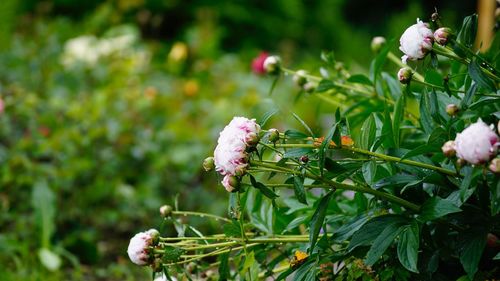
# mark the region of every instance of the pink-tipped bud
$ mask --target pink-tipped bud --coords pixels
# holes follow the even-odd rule
[[[455,156],[456,152],[455,147],[455,142],[451,140],[449,141],[447,141],[442,147],[442,151],[445,156],[450,158],[451,157]]]
[[[408,84],[411,80],[413,73],[411,69],[407,67],[402,67],[398,72],[398,80],[403,84]]]
[[[221,182],[222,184],[228,192],[235,192],[239,190],[240,182],[240,181],[237,177],[229,175],[226,175]]]
[[[488,167],[493,173],[499,174],[500,172],[500,158],[494,158],[490,163]]]
[[[446,27],[444,27],[437,29],[434,33],[434,39],[438,44],[443,45],[443,46],[447,44],[451,36],[452,36],[451,29]]]
[[[266,73],[266,71],[264,67],[264,62],[267,58],[270,55],[266,52],[261,52],[257,57],[253,59],[252,64],[252,71],[257,74],[260,75],[262,75]]]
[[[280,73],[281,61],[280,57],[278,56],[270,56],[266,58],[264,62],[264,68],[267,73],[272,75],[276,75]]]
[[[459,111],[459,107],[455,104],[448,104],[446,107],[446,113],[450,116],[455,116]]]
[[[277,129],[273,128],[271,129],[269,129],[269,141],[273,143],[277,142],[280,139],[279,132]]]
[[[299,159],[301,163],[305,164],[309,162],[309,157],[306,155],[304,155],[299,158]]]
[[[384,37],[378,36],[376,37],[374,37],[371,42],[371,48],[374,53],[378,53],[386,43],[386,39]]]
[[[171,206],[167,205],[164,205],[160,207],[159,212],[160,210],[160,215],[165,218],[170,216],[172,214],[173,208]]]

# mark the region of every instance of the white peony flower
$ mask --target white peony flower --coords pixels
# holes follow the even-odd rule
[[[472,124],[456,136],[455,143],[455,149],[458,157],[472,164],[479,164],[488,161],[496,152],[499,145],[499,138],[491,128],[480,119],[476,123]]]
[[[248,119],[244,117],[234,117],[231,122],[227,125],[221,133],[218,140],[218,144],[214,152],[214,159],[216,171],[223,175],[243,175],[248,164],[248,154],[246,151],[247,147],[254,146],[258,141],[258,134],[260,130],[260,126],[256,124],[255,119]]]
[[[412,60],[416,60],[424,58],[425,56],[432,48],[434,37],[434,35],[428,24],[421,21],[417,18],[417,23],[407,28],[403,34],[400,39],[400,49],[405,55],[402,56],[403,63],[406,63],[408,59]]]
[[[137,233],[130,241],[127,252],[131,261],[138,265],[147,265],[150,257],[149,252],[149,247],[153,246],[157,237],[159,237],[159,232],[154,229],[150,229],[149,231]]]

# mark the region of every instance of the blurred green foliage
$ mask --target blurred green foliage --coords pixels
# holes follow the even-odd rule
[[[429,14],[429,4],[421,6],[408,0],[394,5],[389,1],[370,1],[370,5],[395,11],[379,22],[362,16],[373,12],[361,3],[335,0],[311,3],[306,1],[161,1],[132,0],[100,1],[27,1],[0,0],[0,96],[6,105],[0,116],[0,265],[1,280],[133,280],[138,277],[147,278],[147,272],[131,266],[125,254],[128,239],[146,226],[159,224],[158,207],[180,194],[183,209],[195,210],[201,208],[206,212],[225,213],[225,204],[218,204],[226,195],[210,176],[201,173],[201,160],[211,152],[222,125],[234,115],[261,117],[268,109],[278,106],[283,111],[295,111],[313,125],[318,101],[308,99],[298,107],[293,100],[296,90],[282,85],[271,97],[268,92],[272,81],[250,73],[249,61],[262,49],[276,50],[292,64],[308,65],[308,57],[317,55],[321,49],[331,49],[354,65],[369,60],[369,43],[373,35],[399,36],[401,26],[414,21],[417,16]],[[470,12],[470,3],[464,1],[462,10],[442,13],[453,21]],[[292,122],[292,120],[277,120],[276,126]],[[217,227],[200,221],[201,228]],[[379,34],[380,30],[389,30],[389,34]]]

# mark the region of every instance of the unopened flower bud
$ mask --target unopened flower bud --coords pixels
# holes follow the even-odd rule
[[[316,84],[313,82],[306,82],[308,83],[304,84],[303,88],[305,92],[310,93],[314,92],[316,88]]]
[[[407,67],[402,67],[398,72],[398,77],[399,81],[403,84],[408,84],[411,80],[413,74],[411,69]]]
[[[214,157],[208,157],[204,159],[203,163],[203,167],[207,172],[213,170],[215,167],[214,161]]]
[[[455,116],[459,111],[459,107],[455,104],[448,104],[446,107],[446,113],[450,116]]]
[[[304,163],[305,164],[309,162],[309,157],[306,155],[304,155],[299,158],[300,162]]]
[[[371,48],[374,53],[378,53],[386,43],[386,39],[384,37],[378,36],[376,37],[374,37],[371,42]]]
[[[245,142],[248,146],[253,147],[258,144],[258,143],[260,139],[258,134],[254,132],[251,132],[246,135]]]
[[[463,167],[466,163],[466,161],[464,159],[458,158],[456,162],[456,163],[458,167],[459,168]]]
[[[442,151],[445,156],[450,158],[451,157],[455,156],[456,152],[455,147],[455,142],[451,140],[449,141],[447,141],[442,147]]]
[[[294,83],[300,87],[301,87],[307,83],[307,77],[306,79],[307,72],[303,70],[299,70],[294,74],[293,79]]]
[[[279,135],[279,131],[277,129],[273,128],[271,129],[269,129],[269,141],[273,143],[277,142],[278,141],[280,137]]]
[[[437,29],[434,33],[434,41],[441,45],[446,45],[450,38],[452,34],[451,33],[451,29],[446,27],[444,27]]]
[[[266,58],[264,62],[264,68],[268,74],[270,74],[274,75],[279,74],[280,70],[281,62],[281,60],[279,56],[270,56]]]
[[[159,210],[162,217],[167,218],[165,217],[170,217],[172,213],[173,209],[170,205],[165,205],[161,206]]]
[[[226,175],[221,182],[222,184],[228,192],[235,192],[239,190],[240,182],[240,181],[237,177],[229,175]]]
[[[500,158],[496,158],[491,161],[489,166],[487,167],[494,173],[499,174],[500,172]]]
[[[491,248],[495,248],[499,246],[500,244],[497,236],[491,233],[488,233],[487,236],[487,246]]]

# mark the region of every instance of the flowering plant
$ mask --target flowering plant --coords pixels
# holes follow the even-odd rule
[[[335,109],[328,130],[312,129],[297,114],[292,114],[303,129],[275,129],[266,125],[278,111],[274,110],[257,120],[236,116],[221,133],[213,156],[204,160],[204,169],[216,171],[229,195],[228,217],[179,210],[163,206],[160,214],[177,229],[178,237],[160,237],[153,243],[131,241],[132,252],[140,254],[140,265],[146,260],[153,270],[167,279],[200,280],[260,280],[272,276],[278,281],[291,277],[295,280],[483,280],[499,276],[500,195],[499,124],[500,115],[498,37],[490,51],[480,54],[473,50],[477,21],[477,15],[468,16],[459,32],[441,26],[438,15],[434,13],[431,24],[419,21],[404,32],[400,40],[400,50],[404,52],[402,61],[390,51],[394,44],[377,36],[372,45],[377,54],[371,65],[369,76],[349,73],[331,54],[322,54],[324,65],[316,76],[310,71],[287,69],[278,56],[259,57],[251,67],[260,74],[265,72],[276,77],[290,75],[303,92],[322,100],[323,104]],[[223,223],[220,234],[206,235],[180,219],[185,216],[199,216]],[[396,74],[384,72],[383,67],[388,59],[403,68]]]

